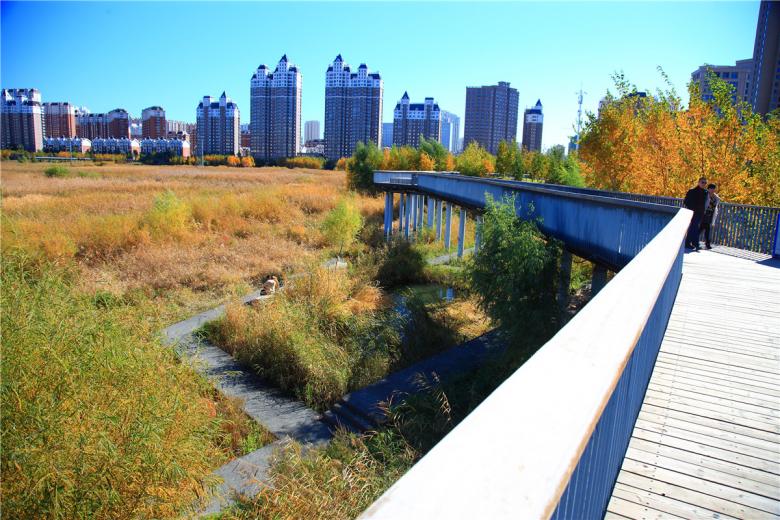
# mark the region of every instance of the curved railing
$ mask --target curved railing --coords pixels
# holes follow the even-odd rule
[[[389,191],[414,191],[476,208],[483,204],[487,193],[496,198],[514,194],[519,215],[526,216],[524,208],[533,203],[533,217],[540,217],[542,231],[578,248],[591,248],[621,270],[611,282],[557,334],[482,403],[363,514],[363,518],[594,518],[603,516],[633,429],[666,327],[681,278],[682,244],[692,213],[687,210],[533,186],[520,186],[457,176],[421,173],[375,172],[375,182]]]

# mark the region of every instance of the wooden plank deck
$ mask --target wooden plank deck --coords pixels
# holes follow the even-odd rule
[[[780,262],[765,259],[703,251],[685,255],[682,281],[658,359],[605,518],[741,518],[745,519],[780,518]]]

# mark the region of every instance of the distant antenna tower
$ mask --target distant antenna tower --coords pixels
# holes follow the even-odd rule
[[[576,128],[577,138],[578,143],[581,131],[582,117],[582,112],[583,96],[588,93],[582,91],[582,85],[578,93],[578,100],[577,123]]]

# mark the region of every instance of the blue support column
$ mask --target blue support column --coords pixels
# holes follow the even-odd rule
[[[436,241],[441,240],[442,234],[442,212],[443,206],[441,200],[435,200],[435,210],[434,212],[436,232]]]
[[[429,196],[427,199],[427,227],[432,229],[434,220],[435,202],[433,198]]]
[[[417,228],[422,230],[424,223],[424,197],[421,193],[419,196],[418,194],[417,219]]]
[[[444,246],[446,251],[449,251],[451,243],[451,231],[452,209],[452,205],[449,201],[446,204],[445,231],[444,229]]]
[[[404,225],[405,203],[405,195],[402,191],[399,195],[399,221],[398,232],[400,236],[404,230]]]
[[[415,233],[417,228],[416,223],[417,204],[418,196],[415,194],[410,194],[409,213],[410,233],[413,234]]]
[[[481,243],[481,238],[482,232],[481,228],[482,222],[482,216],[478,214],[475,218],[475,237],[474,254],[476,255],[480,249]]]
[[[594,263],[593,268],[591,287],[591,297],[595,296],[607,283],[607,269],[602,265]]]
[[[462,258],[464,250],[465,238],[465,227],[467,215],[465,209],[461,207],[459,217],[458,244],[457,253],[458,258]]]
[[[412,199],[411,200],[410,194],[406,194],[406,198],[404,216],[404,236],[407,240],[409,238],[410,228],[410,219]]]
[[[384,229],[385,240],[389,240],[392,232],[393,210],[393,196],[392,192],[385,192]]]

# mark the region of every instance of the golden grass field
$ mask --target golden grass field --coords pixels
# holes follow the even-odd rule
[[[99,178],[48,178],[42,173],[50,164],[24,164],[8,161],[2,163],[2,251],[17,248],[59,263],[75,260],[82,274],[81,279],[85,292],[106,291],[114,295],[143,294],[166,304],[161,311],[171,318],[184,317],[235,294],[248,291],[248,284],[259,283],[267,274],[295,272],[323,255],[325,244],[318,228],[325,212],[331,209],[345,192],[344,172],[279,168],[238,169],[225,167],[157,166],[109,164],[102,166],[77,164],[72,169],[99,173]],[[185,204],[186,222],[175,223],[177,216],[164,215],[159,220],[152,217],[155,198],[170,189]],[[364,216],[378,215],[384,207],[380,199],[361,197],[357,199]]]

